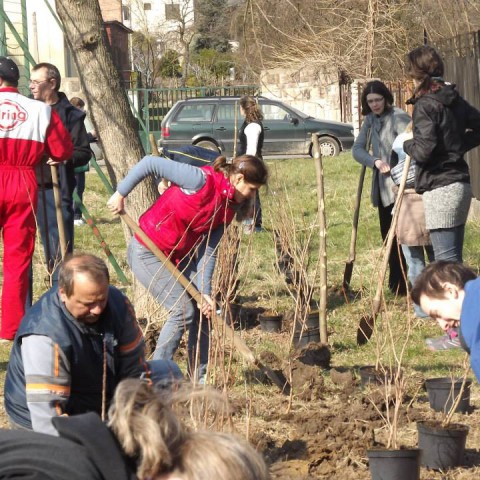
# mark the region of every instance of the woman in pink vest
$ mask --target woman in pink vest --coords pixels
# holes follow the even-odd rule
[[[119,184],[115,193],[108,201],[108,207],[114,214],[124,210],[124,199],[142,179],[149,175],[169,180],[173,185],[141,216],[139,222],[142,229],[197,288],[204,296],[205,302],[199,307],[166,268],[138,237],[132,238],[128,250],[128,262],[136,277],[162,306],[169,311],[169,316],[161,331],[153,357],[155,359],[172,359],[185,330],[189,329],[188,351],[191,371],[195,370],[192,366],[197,364],[196,377],[198,381],[204,382],[207,368],[209,343],[209,325],[203,316],[210,318],[214,304],[211,298],[211,285],[215,264],[217,247],[226,228],[236,215],[238,221],[247,217],[258,189],[267,183],[268,171],[262,160],[252,155],[241,155],[228,164],[225,157],[218,157],[213,165],[200,168],[159,157],[145,156]],[[199,360],[195,363],[197,342],[199,346]]]

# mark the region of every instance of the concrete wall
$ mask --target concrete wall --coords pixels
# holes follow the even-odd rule
[[[65,43],[62,30],[43,1],[35,0],[27,0],[27,18],[30,52],[37,63],[42,62],[48,62],[54,64],[59,70],[62,77],[66,76],[65,64],[66,60],[65,49]],[[55,0],[47,0],[54,11],[55,11]]]

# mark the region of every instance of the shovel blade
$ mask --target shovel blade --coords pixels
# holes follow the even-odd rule
[[[368,316],[364,315],[361,319],[357,331],[357,345],[361,346],[366,344],[370,339],[372,335],[375,324],[375,318],[372,316]]]
[[[280,375],[269,367],[263,364],[259,361],[255,361],[255,365],[262,373],[268,377],[270,381],[280,389],[283,394],[288,395],[290,394],[290,385],[282,373],[282,378],[280,378]]]
[[[349,290],[350,288],[350,284],[352,276],[354,263],[353,261],[349,261],[347,262],[346,262],[344,271],[342,287],[345,292]]]

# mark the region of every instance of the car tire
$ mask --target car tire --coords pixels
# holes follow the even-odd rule
[[[221,153],[220,149],[218,147],[215,143],[211,141],[204,140],[196,143],[195,146],[201,147],[206,149],[211,150],[216,152]]]
[[[331,157],[338,156],[340,152],[340,146],[337,140],[331,137],[325,136],[321,136],[323,137],[319,137],[319,146],[322,157]]]

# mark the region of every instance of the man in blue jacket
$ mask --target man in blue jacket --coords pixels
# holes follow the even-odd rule
[[[427,315],[436,320],[442,330],[446,332],[453,328],[458,328],[460,344],[470,355],[471,366],[478,380],[480,381],[480,280],[473,270],[461,263],[444,261],[437,261],[428,265],[417,278],[411,293],[412,300],[422,308]]]
[[[117,385],[122,379],[143,376],[155,382],[183,378],[180,369],[173,361],[163,360],[146,362],[144,339],[129,300],[117,289],[109,284],[108,268],[102,260],[90,254],[78,254],[67,258],[60,268],[58,286],[51,289],[40,298],[24,317],[14,341],[10,356],[5,384],[5,408],[12,425],[54,435],[58,435],[51,422],[52,418],[63,414],[72,415],[93,411],[100,414],[105,411]]]

